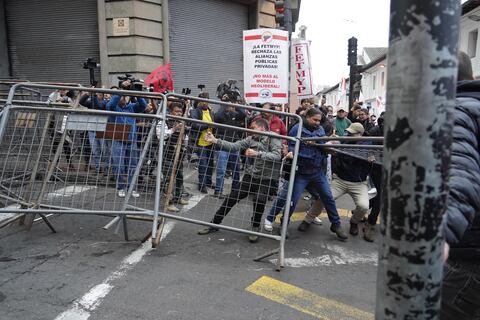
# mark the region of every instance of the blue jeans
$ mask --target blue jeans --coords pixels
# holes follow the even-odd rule
[[[284,209],[286,202],[288,191],[289,181],[284,181],[283,185],[274,201],[272,206],[266,219],[270,221],[271,222],[273,222],[278,214]],[[314,199],[319,199],[320,197],[318,193],[314,188],[311,182],[306,188],[312,195]],[[290,217],[293,213],[293,211],[290,211]]]
[[[334,225],[340,225],[340,218],[338,214],[335,201],[333,198],[328,180],[324,171],[323,170],[319,170],[314,173],[310,174],[302,174],[297,172],[293,188],[292,195],[292,203],[290,208],[289,217],[289,221],[300,198],[302,193],[309,184],[317,191],[319,197],[323,203],[330,221]]]
[[[276,216],[284,207],[286,203],[286,201],[288,190],[289,183],[288,181],[284,181],[282,187],[278,193],[276,198],[275,199],[266,219],[272,222],[274,221]]]
[[[105,148],[104,143],[104,139],[102,139],[96,138],[96,132],[94,131],[88,131],[88,135],[89,141],[91,148],[92,156],[95,163],[95,167],[98,172],[102,167],[101,161],[102,157],[102,154],[104,157],[105,153],[106,152],[102,152]]]
[[[197,152],[199,157],[198,172],[199,188],[210,186],[212,185],[213,163],[213,149],[212,145],[204,147],[198,146]]]
[[[224,184],[224,179],[227,166],[232,165],[233,176],[232,185],[232,189],[238,189],[239,185],[240,176],[239,169],[239,151],[233,151],[231,152],[227,151],[219,151],[218,154],[216,168],[216,178],[215,193],[222,193]]]
[[[136,143],[129,143],[118,141],[112,140],[112,161],[117,179],[117,190],[125,190],[132,182],[135,169],[138,163],[139,157],[139,151],[138,147]],[[128,184],[124,183],[127,177]]]

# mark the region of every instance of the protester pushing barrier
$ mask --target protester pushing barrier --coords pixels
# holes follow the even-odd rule
[[[34,215],[38,214],[54,232],[54,226],[48,219],[47,214],[88,214],[110,216],[114,219],[103,228],[115,227],[116,232],[123,225],[124,236],[128,240],[127,218],[152,222],[152,230],[145,239],[151,237],[153,246],[158,245],[165,217],[204,226],[198,233],[203,235],[223,229],[247,234],[249,242],[257,242],[261,237],[279,241],[279,246],[262,257],[279,253],[278,268],[284,264],[284,247],[289,219],[305,186],[328,206],[327,211],[332,224],[330,230],[343,241],[347,238],[341,227],[324,168],[325,150],[343,153],[368,161],[381,162],[381,146],[356,144],[362,137],[326,137],[320,124],[322,115],[316,108],[308,111],[303,120],[300,116],[277,111],[269,103],[260,108],[211,99],[205,94],[199,97],[176,94],[160,94],[127,90],[113,90],[45,85],[30,83],[16,85],[12,88],[0,121],[0,202],[3,207],[0,212],[26,214],[27,228],[31,227]],[[75,99],[50,99],[46,102],[29,101],[23,104],[13,100],[15,91],[23,87],[41,90],[53,90],[59,97],[68,89],[78,93]],[[288,120],[289,116],[295,125],[288,134],[280,119]],[[350,142],[341,144],[323,144],[328,140],[341,140]],[[188,152],[197,153],[199,161],[195,162]],[[382,138],[368,138],[377,144]],[[287,172],[285,179],[281,179],[282,172]],[[216,180],[212,168],[216,168]]]
[[[296,115],[215,100],[171,94],[167,95],[141,92],[31,84],[16,84],[11,91],[0,124],[0,191],[1,213],[16,213],[32,217],[38,213],[54,232],[55,226],[48,219],[47,214],[84,214],[116,217],[108,226],[122,227],[128,240],[127,217],[152,221],[152,244],[157,245],[165,217],[211,227],[245,233],[253,243],[261,237],[279,241],[279,266],[283,265],[286,223],[276,234],[260,230],[263,215],[268,211],[278,191],[272,181],[278,180],[285,156],[287,142],[295,149],[300,143],[299,137],[284,136],[268,131],[270,115],[295,118],[301,127],[302,120]],[[227,153],[225,173],[238,171],[242,183],[233,185],[224,178],[223,193],[216,195],[210,184],[205,194],[200,186],[204,181],[199,180],[197,164],[186,159],[187,138],[199,140],[201,136],[211,147],[211,153],[199,166],[219,161],[215,156],[223,150]],[[13,102],[14,92],[22,87],[61,90],[110,95],[107,103],[82,101],[83,105],[97,106],[104,105],[107,110],[88,109],[81,106],[76,107],[74,101],[18,104]],[[189,118],[185,116],[190,110],[190,102],[199,105],[206,104],[216,108],[240,109],[249,114],[243,127]],[[246,197],[220,224],[214,223],[214,212],[222,209],[222,202],[237,201]],[[230,142],[230,146],[211,142],[212,133],[218,138],[228,140],[230,135],[250,143],[246,145]],[[157,100],[157,114],[144,113],[150,107],[147,98]],[[92,136],[94,141],[99,140],[98,148],[86,148]],[[270,151],[261,150],[262,141],[269,141]],[[291,170],[291,186],[295,177],[295,163]],[[283,200],[290,203],[291,189]],[[199,145],[192,151],[201,153]],[[288,207],[284,213],[288,217]]]

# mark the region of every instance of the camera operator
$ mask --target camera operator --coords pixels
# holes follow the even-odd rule
[[[117,189],[119,197],[125,197],[125,191],[132,182],[133,175],[139,159],[139,149],[137,143],[136,119],[132,117],[117,115],[112,118],[115,128],[114,136],[112,140],[112,161],[116,173],[117,181]],[[139,98],[116,95],[113,95],[106,106],[107,110],[124,113],[143,113],[147,107],[147,103],[144,98],[138,97]],[[128,79],[120,82],[120,89],[128,89],[132,88],[132,81]],[[140,196],[138,192],[134,190],[131,195],[136,199]],[[119,132],[121,137],[117,137]],[[127,181],[124,180],[127,176]]]

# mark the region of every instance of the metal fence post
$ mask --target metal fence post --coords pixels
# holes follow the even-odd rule
[[[391,1],[387,91],[388,108],[386,115],[383,180],[384,192],[382,198],[383,213],[381,231],[383,237],[380,249],[377,288],[376,319],[439,319],[443,261],[442,217],[445,210],[448,188],[448,171],[451,149],[451,135],[453,122],[450,116],[454,106],[457,67],[457,49],[459,30],[459,0],[398,0]]]

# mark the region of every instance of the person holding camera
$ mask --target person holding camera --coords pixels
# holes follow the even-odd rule
[[[123,198],[126,194],[125,190],[129,187],[132,182],[134,172],[137,165],[139,157],[139,149],[137,143],[137,138],[136,119],[125,115],[119,115],[117,116],[112,116],[113,126],[113,132],[110,132],[112,140],[112,160],[117,180],[117,188],[118,196]],[[108,103],[106,107],[108,111],[112,111],[124,113],[143,113],[147,107],[147,103],[144,98],[138,97],[139,98],[116,95],[113,95]],[[126,80],[121,83],[121,89],[130,89],[132,86],[132,80]],[[140,196],[138,192],[134,190],[131,195],[136,199]]]

